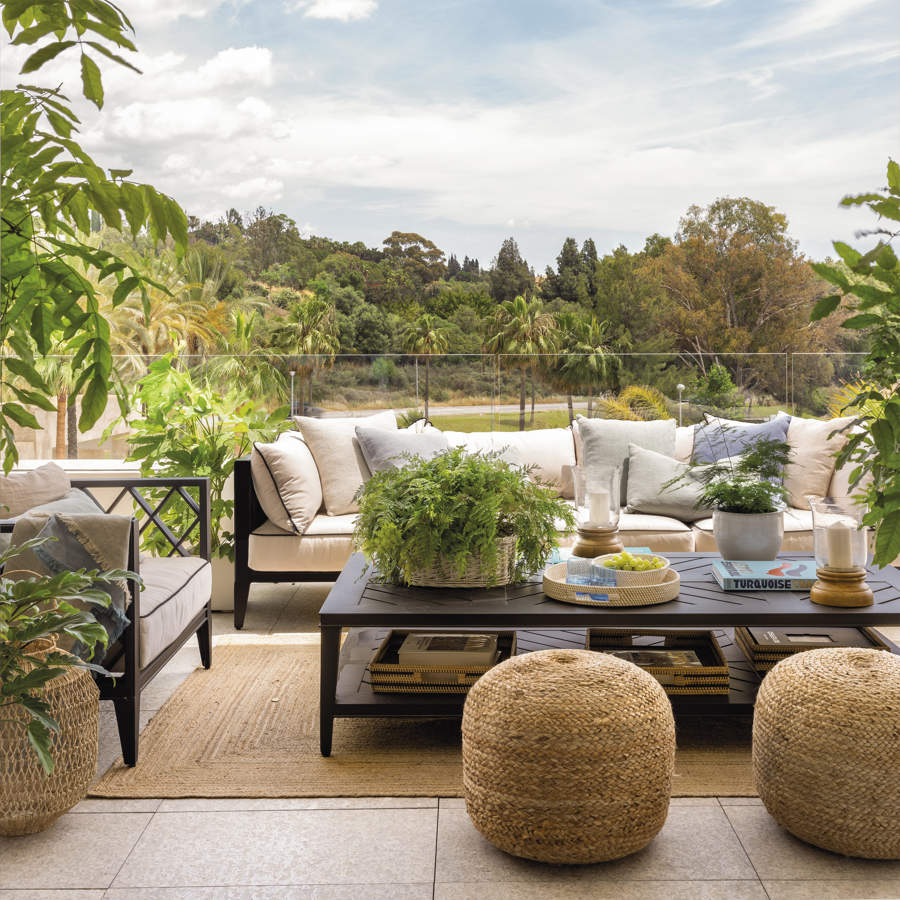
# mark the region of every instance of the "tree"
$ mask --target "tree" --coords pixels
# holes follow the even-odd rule
[[[675,340],[675,348],[705,374],[708,364],[719,352],[723,362],[731,366],[738,386],[745,390],[756,387],[784,395],[784,364],[775,357],[756,357],[750,367],[740,361],[744,354],[762,352],[779,354],[822,349],[820,342],[823,330],[808,325],[808,315],[824,286],[787,233],[787,219],[770,207],[747,198],[721,198],[705,209],[691,207],[681,221],[673,244],[666,246],[658,256],[647,261],[647,270],[658,278],[663,292],[659,323]]]
[[[537,299],[529,300],[521,294],[510,300],[504,301],[495,313],[491,326],[491,333],[487,341],[487,347],[490,352],[498,355],[498,366],[500,355],[510,355],[510,361],[520,372],[520,409],[519,430],[525,430],[525,412],[527,377],[530,372],[533,378],[537,362],[542,354],[551,353],[556,349],[557,323],[553,315],[543,310],[542,302]],[[532,403],[532,424],[534,412]]]
[[[251,274],[257,275],[273,266],[288,261],[301,239],[295,221],[283,214],[276,214],[260,206],[254,212],[249,223],[244,230]]]
[[[557,258],[557,269],[555,273],[552,267],[547,267],[545,280],[542,289],[542,294],[547,301],[557,298],[567,302],[586,307],[590,299],[589,284],[583,257],[574,238],[567,237]]]
[[[0,181],[0,246],[3,262],[0,293],[0,445],[5,472],[19,459],[11,425],[40,428],[28,406],[53,411],[52,390],[38,371],[35,358],[53,353],[72,354],[71,367],[74,380],[69,397],[82,396],[79,426],[84,431],[94,424],[105,409],[113,375],[108,328],[92,281],[83,272],[83,265],[97,270],[100,283],[113,279],[112,304],[118,306],[133,290],[144,290],[152,282],[125,260],[84,240],[79,234],[90,234],[92,210],[111,228],[121,229],[124,221],[135,238],[146,227],[155,242],[172,235],[179,254],[187,243],[187,218],[175,201],[146,185],[129,181],[130,169],[101,169],[73,138],[79,122],[60,89],[21,84],[0,92],[0,144],[4,150]],[[74,4],[23,3],[19,0],[0,0],[3,24],[15,45],[39,45],[25,62],[20,73],[29,74],[70,49],[80,54],[83,94],[100,109],[104,99],[101,72],[89,49],[134,69],[115,51],[136,49],[128,35],[134,31],[124,12],[105,0]]]
[[[425,357],[424,414],[426,420],[429,420],[429,396],[430,360],[433,355],[447,352],[448,341],[446,329],[440,325],[440,319],[425,312],[406,327],[402,337],[404,349],[408,352]]]
[[[437,280],[445,275],[444,254],[434,243],[418,234],[395,231],[383,241],[386,257],[396,261],[419,280],[423,285]]]
[[[447,264],[447,275],[448,279],[453,279],[462,271],[462,267],[454,254],[451,254]]]
[[[490,273],[491,295],[498,304],[515,299],[517,295],[530,296],[534,290],[534,275],[521,255],[515,240],[511,236],[503,242],[496,258],[494,259]]]
[[[584,392],[588,395],[588,416],[592,414],[593,398],[594,394],[616,368],[617,360],[611,354],[607,336],[607,325],[598,321],[596,317],[584,318],[568,311],[557,315],[557,325],[559,329],[559,355],[550,358],[549,375],[556,386],[566,391],[570,424],[574,417],[572,394]]]
[[[359,353],[376,355],[385,353],[391,350],[393,342],[394,332],[392,325],[392,318],[380,308],[369,303],[361,303],[352,312],[349,317],[353,335],[353,347],[355,352]]]

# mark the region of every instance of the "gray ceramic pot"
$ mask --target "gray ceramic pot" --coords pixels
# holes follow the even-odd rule
[[[718,549],[723,559],[738,560],[773,560],[781,549],[784,530],[783,511],[768,513],[737,513],[714,510],[713,515],[713,531]]]

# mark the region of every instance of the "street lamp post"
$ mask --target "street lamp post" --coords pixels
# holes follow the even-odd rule
[[[295,377],[295,370],[290,370],[290,404],[291,416],[295,415],[296,412],[295,407],[294,381]]]
[[[682,409],[683,405],[682,398],[683,391],[685,390],[685,385],[680,383],[675,386],[678,392],[679,423],[679,427],[681,427],[683,423],[683,413]]]

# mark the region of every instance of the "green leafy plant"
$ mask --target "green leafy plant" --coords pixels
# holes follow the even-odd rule
[[[838,240],[832,244],[848,269],[828,263],[813,264],[814,271],[841,291],[818,301],[810,318],[817,320],[832,314],[840,307],[851,314],[842,323],[842,327],[866,333],[870,346],[862,366],[862,380],[857,383],[843,410],[855,417],[847,429],[848,440],[837,455],[837,466],[851,465],[850,487],[860,487],[866,477],[868,485],[857,494],[869,507],[863,522],[875,529],[874,562],[882,566],[890,565],[900,554],[900,344],[900,263],[890,243],[900,234],[900,228],[892,224],[888,227],[881,226],[867,233],[880,236],[877,245],[863,254]],[[900,165],[892,159],[887,164],[887,186],[883,191],[845,197],[842,201],[843,206],[865,205],[882,220],[900,223]]]
[[[155,242],[171,235],[180,254],[187,242],[187,217],[175,201],[150,186],[129,181],[130,169],[102,169],[74,139],[79,121],[60,89],[23,84],[0,91],[0,143],[3,149],[0,171],[0,247],[3,263],[0,275],[0,454],[4,471],[9,471],[19,458],[12,426],[41,428],[31,409],[56,410],[54,394],[35,358],[56,354],[71,356],[72,396],[81,395],[79,426],[83,432],[93,425],[105,409],[113,380],[109,325],[102,313],[95,285],[84,271],[96,269],[96,282],[111,284],[113,306],[119,306],[132,292],[140,292],[146,308],[148,284],[164,289],[125,259],[91,244],[82,236],[90,231],[92,213],[117,230],[126,226],[135,237],[146,227]],[[99,108],[104,104],[101,73],[90,51],[133,69],[117,52],[134,50],[131,24],[119,8],[105,0],[48,3],[0,0],[3,25],[16,45],[38,46],[21,67],[26,76],[69,49],[80,54],[83,94]]]
[[[106,630],[84,606],[89,605],[109,607],[110,597],[96,584],[122,578],[134,578],[133,573],[117,570],[63,572],[53,576],[10,577],[11,563],[24,549],[44,544],[48,539],[35,539],[11,548],[0,557],[0,633],[0,719],[19,724],[47,774],[53,772],[54,762],[51,755],[52,735],[60,729],[40,691],[46,684],[72,667],[83,667],[105,675],[111,674],[100,666],[58,649],[50,649],[45,654],[35,655],[36,651],[50,646],[50,642],[59,636],[71,638],[82,646],[86,657],[92,657],[98,645],[105,648],[109,639]],[[26,713],[10,717],[9,712],[16,710]]]
[[[691,463],[685,473],[666,482],[664,489],[683,483],[698,482],[702,485],[695,508],[713,508],[724,512],[743,513],[769,513],[784,508],[787,492],[782,482],[783,472],[790,459],[790,446],[785,442],[766,438],[757,440],[750,448],[737,455],[727,457],[713,463]],[[730,426],[719,426],[726,439]]]
[[[234,558],[234,534],[224,525],[233,515],[234,501],[224,497],[225,485],[234,468],[234,460],[248,453],[254,441],[267,441],[290,426],[287,405],[269,413],[236,389],[223,394],[206,384],[196,383],[189,372],[177,368],[172,354],[152,362],[149,373],[138,383],[140,403],[146,412],[144,417],[131,422],[133,432],[129,439],[131,451],[128,460],[140,461],[142,476],[208,477],[210,481],[210,527],[212,556]],[[186,508],[172,505],[164,510],[166,524],[183,527],[175,533],[182,534],[193,515]],[[147,549],[171,549],[164,536],[155,531],[144,538]]]
[[[692,398],[694,402],[704,405],[726,408],[734,404],[738,391],[727,368],[720,363],[716,362],[711,366],[706,374],[700,378],[694,390]]]
[[[454,448],[427,461],[414,457],[404,468],[375,473],[360,490],[355,542],[387,580],[402,584],[406,572],[431,566],[438,557],[450,559],[461,575],[469,559],[480,555],[486,570],[491,571],[496,562],[498,538],[511,535],[516,536],[515,580],[519,580],[540,569],[556,543],[558,523],[573,528],[575,519],[569,506],[549,487],[531,480],[525,470],[502,461],[497,454],[469,454],[462,448]]]

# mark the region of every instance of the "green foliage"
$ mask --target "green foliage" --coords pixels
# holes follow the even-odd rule
[[[454,448],[426,462],[414,457],[405,468],[375,473],[361,489],[359,497],[360,510],[355,531],[355,543],[377,566],[383,577],[400,584],[410,570],[431,566],[438,557],[448,558],[461,574],[472,556],[481,556],[488,571],[495,565],[498,538],[515,534],[517,543],[515,577],[518,581],[541,568],[556,542],[558,521],[571,528],[575,524],[571,508],[549,487],[532,481],[526,472],[499,459],[497,454],[469,454],[462,448]]]
[[[133,432],[129,440],[131,450],[128,460],[140,462],[142,476],[208,477],[210,481],[210,523],[212,555],[234,560],[234,535],[224,524],[233,514],[235,501],[224,498],[225,483],[234,470],[234,460],[247,454],[255,441],[267,441],[289,426],[287,406],[282,407],[269,414],[235,388],[223,394],[206,384],[196,384],[190,373],[176,368],[172,356],[168,355],[151,363],[149,373],[139,382],[140,398],[146,417],[132,422]],[[192,515],[182,507],[171,505],[164,510],[167,524],[180,536]],[[155,532],[145,537],[149,549],[170,549],[164,537]]]
[[[693,400],[697,403],[722,408],[727,407],[733,404],[737,389],[727,368],[717,361],[709,369],[705,376],[700,378],[693,393]]]
[[[842,412],[855,415],[847,442],[837,456],[837,466],[851,465],[850,487],[857,487],[864,476],[870,476],[870,484],[860,495],[869,508],[863,522],[875,529],[875,563],[884,566],[891,564],[900,554],[900,394],[897,387],[900,374],[900,264],[891,243],[900,233],[900,165],[891,159],[887,166],[887,186],[883,191],[845,197],[841,203],[846,206],[865,205],[885,223],[869,233],[879,235],[878,243],[864,254],[837,240],[833,245],[849,271],[849,275],[838,265],[823,263],[814,266],[816,272],[840,291],[819,301],[810,317],[814,320],[827,317],[840,307],[851,315],[842,322],[842,328],[868,333],[870,344],[862,369],[863,380],[856,385]]]
[[[787,492],[782,482],[784,467],[788,464],[791,452],[788,443],[767,438],[758,440],[740,455],[728,457],[711,464],[692,463],[684,474],[672,479],[663,486],[667,488],[682,482],[700,482],[702,487],[696,506],[700,508],[715,508],[724,512],[745,513],[768,513],[784,508]],[[732,426],[720,425],[721,431],[726,437]]]
[[[625,420],[646,421],[672,418],[665,396],[655,388],[645,385],[631,385],[624,388],[616,397],[601,397],[596,400],[596,415],[603,418]]]
[[[42,687],[74,666],[87,668],[102,674],[109,674],[101,667],[60,650],[50,649],[45,655],[37,656],[31,654],[62,635],[82,644],[89,659],[97,646],[106,647],[108,639],[106,631],[85,606],[109,607],[110,596],[94,585],[136,575],[121,570],[63,572],[53,576],[10,577],[15,570],[15,557],[25,549],[45,544],[48,539],[34,539],[0,554],[0,631],[0,721],[8,721],[20,726],[48,775],[53,771],[52,736],[59,728],[42,693]],[[3,713],[17,710],[25,715],[8,716]]]
[[[97,213],[107,225],[119,229],[125,224],[135,236],[146,226],[155,241],[170,235],[182,250],[187,240],[187,219],[176,202],[145,184],[129,182],[130,170],[101,169],[73,138],[79,121],[61,90],[22,84],[0,92],[0,143],[3,149],[0,179],[0,247],[3,263],[0,296],[0,451],[4,471],[9,471],[18,459],[12,426],[40,427],[28,407],[53,410],[52,392],[35,364],[35,357],[53,354],[72,355],[73,395],[82,394],[79,426],[83,431],[95,423],[105,408],[113,377],[109,325],[100,310],[95,286],[83,272],[96,269],[98,282],[113,284],[112,301],[116,307],[133,291],[143,292],[156,283],[116,254],[91,246],[81,235],[91,231],[91,213]],[[29,3],[18,0],[0,0],[3,25],[16,45],[42,43],[23,65],[22,74],[29,74],[63,52],[76,47],[81,54],[83,94],[100,108],[103,98],[101,75],[87,48],[123,65],[134,68],[108,46],[133,50],[130,23],[116,6],[102,0],[79,3]]]

